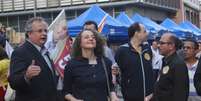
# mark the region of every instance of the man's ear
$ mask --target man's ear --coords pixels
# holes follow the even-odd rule
[[[133,37],[137,35],[138,33],[138,31],[136,31],[133,36]]]
[[[200,50],[199,49],[195,49],[195,52],[196,54],[199,53]]]
[[[31,32],[27,32],[27,37],[29,37],[32,33]]]
[[[174,47],[177,48],[175,44],[171,44],[170,50],[171,48],[171,51]]]

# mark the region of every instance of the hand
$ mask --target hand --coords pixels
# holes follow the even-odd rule
[[[150,101],[153,95],[154,94],[151,94],[147,96],[144,98],[144,101]]]
[[[111,92],[111,101],[120,101],[115,92]]]
[[[71,100],[69,101],[83,101],[85,100],[75,99],[73,99]]]
[[[32,62],[30,66],[28,68],[25,75],[28,80],[32,79],[32,77],[37,76],[38,76],[41,71],[41,70],[40,66],[39,66],[35,64],[35,60],[32,60]]]
[[[78,99],[71,95],[72,94],[67,94],[66,96],[65,94],[65,98],[64,96],[65,100],[72,101],[83,101],[85,100]]]

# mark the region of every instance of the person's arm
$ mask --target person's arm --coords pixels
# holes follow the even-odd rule
[[[114,85],[112,81],[112,64],[111,60],[107,59],[104,59],[105,62],[107,67],[106,66],[107,70],[108,78],[109,80],[110,92],[114,92],[115,90]]]
[[[194,80],[194,85],[196,89],[197,93],[197,94],[201,96],[201,59],[200,57],[199,61],[196,72],[195,71]]]
[[[82,101],[84,100],[80,100],[74,97],[72,93],[72,87],[73,83],[72,80],[73,82],[72,72],[72,68],[71,61],[69,61],[65,68],[64,73],[64,79],[63,83],[64,87],[63,86],[64,99],[70,101]]]
[[[187,68],[185,64],[179,64],[181,65],[176,65],[174,69],[175,70],[174,73],[174,77],[173,75],[174,81],[175,82],[173,82],[175,86],[174,86],[173,90],[174,88],[174,101],[187,101],[188,96],[189,92],[189,83],[188,72]]]
[[[29,65],[27,62],[30,61],[26,59],[25,53],[18,51],[14,51],[11,57],[10,70],[10,75],[8,77],[9,82],[11,87],[12,88],[16,90],[25,91],[29,91],[29,85],[25,79],[25,74],[27,69]]]
[[[122,56],[123,52],[121,51],[121,47],[119,47],[115,54],[114,58],[116,63],[120,69],[122,67],[120,65],[122,60],[121,59],[121,58],[123,55]]]
[[[71,94],[67,94],[66,96],[65,94],[65,100],[70,101],[82,101],[84,100],[77,99],[72,95]]]
[[[120,101],[115,92],[110,92],[111,101]]]
[[[110,89],[110,93],[111,101],[119,101],[119,100],[116,94],[114,85],[112,81],[112,69],[111,71],[112,67],[111,69],[112,66],[112,62],[108,59],[107,63],[106,61],[107,64],[106,64],[108,72],[109,83]]]

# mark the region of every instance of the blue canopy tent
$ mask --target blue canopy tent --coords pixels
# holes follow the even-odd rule
[[[158,30],[158,34],[159,32],[168,31],[168,29],[158,24],[147,17],[144,17],[144,21],[147,22],[148,22],[153,26],[157,29],[155,30]]]
[[[182,22],[178,25],[181,26],[183,28],[187,29],[192,31],[192,33],[196,36],[194,37],[198,37],[201,38],[201,30],[194,25],[190,22],[189,21],[186,21]]]
[[[127,32],[125,32],[126,26],[125,26],[105,12],[98,6],[96,5],[92,5],[92,7],[90,8],[75,19],[69,21],[68,24],[68,28],[70,36],[75,36],[81,31],[83,26],[85,22],[89,20],[94,21],[98,24],[102,21],[105,16],[106,18],[104,27],[102,31],[102,34],[108,38],[110,42],[118,42],[127,41]]]
[[[148,18],[143,17],[140,15],[136,13],[137,14],[134,14],[131,18],[134,22],[138,22],[143,24],[148,32],[149,34],[149,38],[153,38],[158,36],[159,34],[160,33],[164,31],[167,31],[167,29],[159,25]]]
[[[190,36],[191,36],[191,32],[193,31],[186,29],[185,29],[177,25],[175,22],[168,18],[167,18],[160,24],[163,26],[167,28],[167,30],[168,28],[170,32],[174,33],[177,37],[184,38]]]
[[[120,12],[120,13],[116,18],[116,19],[126,26],[128,27],[132,24],[134,23],[132,19],[127,16],[125,12]]]

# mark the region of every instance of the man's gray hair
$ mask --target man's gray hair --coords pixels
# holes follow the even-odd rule
[[[47,22],[43,19],[45,18],[39,17],[34,17],[32,18],[31,18],[26,22],[25,29],[26,34],[31,31],[32,31],[32,24],[34,21],[45,22],[45,23]]]

